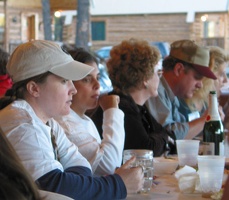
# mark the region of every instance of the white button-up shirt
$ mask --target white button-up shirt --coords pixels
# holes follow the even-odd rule
[[[47,173],[55,169],[59,169],[62,171],[70,167],[79,166],[83,166],[87,167],[91,169],[89,162],[79,153],[78,149],[66,136],[62,127],[53,119],[49,119],[48,126],[42,122],[40,118],[37,117],[33,109],[26,101],[22,100],[17,100],[12,103],[0,111],[0,126],[19,156],[24,166],[30,173],[35,180]],[[58,150],[59,160],[55,160],[51,138],[51,127],[55,138]]]

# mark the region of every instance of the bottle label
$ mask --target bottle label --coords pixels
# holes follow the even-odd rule
[[[216,114],[215,115],[211,114],[212,115],[207,115],[206,120],[206,122],[213,121],[219,121],[220,120],[220,116]]]
[[[220,142],[220,156],[225,156],[225,152],[224,141],[222,142]]]
[[[203,142],[202,146],[203,144],[203,155],[215,155],[215,149],[214,151],[215,147],[215,144],[212,142]]]
[[[212,142],[204,142],[202,143],[203,147],[203,155],[215,155],[215,144]],[[219,154],[220,156],[224,156],[225,155],[224,148],[224,141],[223,141],[219,143]]]

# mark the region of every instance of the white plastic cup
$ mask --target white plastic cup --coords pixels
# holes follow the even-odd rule
[[[200,141],[198,140],[187,140],[183,139],[185,140],[176,140],[176,144],[178,157],[179,165],[181,167],[187,165],[193,167],[195,167],[197,164],[197,158],[199,149],[199,145]]]
[[[214,193],[219,192],[222,186],[223,177],[224,173],[225,161],[225,157],[223,156],[218,156],[207,155],[203,156],[198,156],[198,172],[200,180],[200,185],[202,189],[202,197],[206,197],[208,198]]]
[[[153,150],[131,149],[129,150],[124,150],[123,155],[123,164],[133,156],[137,157],[136,158],[136,161],[133,163],[131,167],[133,167],[142,166],[144,170],[144,185],[140,192],[141,193],[145,193],[150,192],[153,181]]]

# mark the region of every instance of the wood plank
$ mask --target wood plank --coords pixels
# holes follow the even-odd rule
[[[76,10],[77,6],[77,0],[50,0],[50,8],[52,11],[59,10]],[[36,8],[40,8],[42,7],[41,0],[7,0],[7,2],[8,6],[13,7],[18,7],[18,8],[22,7],[24,8],[29,7]]]
[[[77,8],[77,0],[50,0],[50,7],[52,11],[59,10],[76,10]]]

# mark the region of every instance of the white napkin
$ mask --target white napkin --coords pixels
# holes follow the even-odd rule
[[[175,172],[175,176],[178,181],[178,185],[181,192],[184,193],[192,193],[200,191],[199,175],[198,174],[195,169],[189,166],[186,165],[182,168],[181,168]]]

